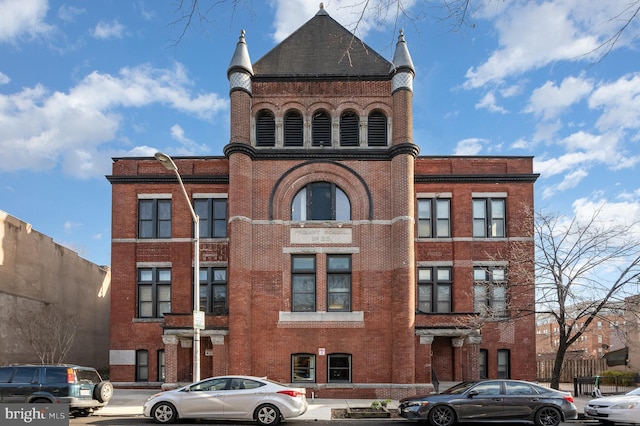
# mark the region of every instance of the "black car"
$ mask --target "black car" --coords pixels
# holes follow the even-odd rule
[[[113,384],[103,380],[97,371],[93,368],[74,365],[57,365],[13,365],[0,367],[0,403],[54,403],[69,404],[70,414],[74,416],[87,416],[106,405],[113,395]]]
[[[426,421],[433,426],[449,426],[457,422],[484,422],[488,423],[505,422],[515,422],[530,423],[539,426],[558,426],[562,421],[577,419],[578,415],[571,393],[559,391],[528,382],[516,380],[483,380],[462,382],[441,393],[403,398],[398,407],[399,415],[409,420]]]

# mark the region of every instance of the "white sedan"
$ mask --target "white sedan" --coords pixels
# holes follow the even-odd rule
[[[623,395],[609,396],[590,400],[585,407],[584,411],[587,418],[599,420],[604,425],[612,425],[617,423],[636,424],[640,424],[640,387]]]
[[[173,390],[158,393],[150,397],[143,406],[144,416],[151,417],[158,423],[172,423],[179,419],[215,419],[238,420],[253,420],[262,425],[277,425],[282,419],[300,416],[307,411],[308,406],[305,388],[296,388],[263,378],[248,376],[222,376],[210,378]]]

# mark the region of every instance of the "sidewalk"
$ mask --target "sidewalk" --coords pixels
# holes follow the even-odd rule
[[[142,416],[142,407],[148,397],[160,391],[159,390],[145,389],[124,389],[116,388],[113,397],[107,406],[96,412],[93,416]],[[342,409],[349,407],[369,407],[374,400],[360,399],[314,399],[308,398],[309,407],[306,413],[298,418],[308,420],[332,420],[331,411],[333,408]],[[579,416],[582,417],[586,403],[593,398],[584,396],[574,397]],[[391,411],[396,410],[398,405],[398,401],[392,401],[387,408]]]

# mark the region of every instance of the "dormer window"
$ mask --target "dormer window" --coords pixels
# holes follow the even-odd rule
[[[285,115],[284,120],[284,146],[287,147],[293,146],[298,147],[303,147],[303,119],[301,114],[297,111],[290,111]]]
[[[312,146],[332,146],[331,135],[331,118],[327,112],[323,111],[319,111],[313,115],[312,124]]]
[[[359,146],[359,120],[358,115],[352,111],[348,111],[343,113],[340,119],[340,146],[356,147]]]
[[[331,220],[346,221],[351,220],[351,208],[349,199],[343,191],[333,183],[327,182],[314,182],[308,184],[297,193],[293,200],[291,208],[291,220],[296,221],[325,220]]]
[[[258,113],[256,120],[256,146],[263,147],[275,147],[275,121],[274,116],[269,110],[263,110]]]
[[[384,113],[380,111],[373,111],[368,118],[368,132],[367,136],[368,142],[368,146],[383,147],[387,146],[387,119]]]

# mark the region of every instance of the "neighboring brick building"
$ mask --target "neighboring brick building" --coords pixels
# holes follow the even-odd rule
[[[111,275],[109,267],[97,265],[80,257],[78,253],[57,243],[50,237],[35,230],[31,225],[0,210],[0,342],[0,365],[25,363],[64,362],[92,366],[103,371],[108,370],[110,291],[110,281]],[[72,341],[67,345],[63,341],[68,337]]]
[[[321,397],[398,397],[430,388],[433,379],[456,381],[484,376],[535,379],[535,316],[520,314],[534,305],[532,223],[534,180],[531,157],[421,157],[412,135],[413,64],[402,33],[390,63],[336,22],[321,8],[317,15],[252,65],[243,32],[228,70],[230,85],[230,139],[222,157],[181,157],[174,160],[201,221],[200,270],[201,306],[207,313],[201,348],[201,377],[230,373],[265,375],[279,381],[303,385]],[[116,382],[188,382],[191,373],[193,228],[190,210],[174,175],[153,158],[115,158],[110,179],[113,188],[111,352],[111,379]]]

